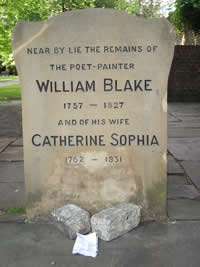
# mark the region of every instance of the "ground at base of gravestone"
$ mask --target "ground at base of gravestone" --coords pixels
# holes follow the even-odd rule
[[[53,224],[25,224],[25,214],[16,212],[21,208],[22,212],[25,204],[24,197],[23,150],[21,122],[21,101],[13,102],[0,102],[0,209],[7,212],[0,212],[0,248],[0,267],[19,267],[74,266],[112,266],[120,267],[124,266],[151,267],[200,267],[200,261],[200,177],[199,173],[200,165],[200,104],[185,104],[174,103],[169,104],[168,117],[168,220],[161,222],[149,222],[141,223],[137,228],[125,235],[110,242],[99,241],[99,254],[95,259],[78,255],[71,255],[74,241],[66,239]],[[17,213],[7,213],[13,210]]]
[[[175,222],[145,223],[141,225],[136,229],[125,235],[117,239],[110,242],[99,241],[99,255],[95,258],[86,257],[79,255],[72,255],[72,249],[74,244],[74,240],[67,240],[53,225],[39,224],[0,224],[0,235],[1,239],[0,246],[0,266],[5,267],[45,267],[49,266],[70,267],[84,266],[107,267],[128,267],[147,267],[199,267],[200,259],[199,246],[200,248],[200,222]]]

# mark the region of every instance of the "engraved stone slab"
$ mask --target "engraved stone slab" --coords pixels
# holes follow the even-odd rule
[[[68,12],[42,22],[28,22],[20,21],[15,28],[13,34],[12,46],[22,88],[23,112],[23,128],[26,188],[28,217],[35,218],[48,215],[52,210],[68,203],[73,203],[77,204],[93,213],[116,204],[126,202],[133,202],[142,206],[144,218],[159,218],[166,215],[166,165],[167,117],[167,81],[173,55],[175,35],[169,22],[165,19],[156,19],[148,20],[130,15],[124,12],[108,9],[89,9],[85,10]]]

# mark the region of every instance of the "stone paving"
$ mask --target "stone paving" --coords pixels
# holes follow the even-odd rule
[[[200,220],[200,194],[199,196],[200,188],[200,144],[200,104],[176,103],[170,103],[168,110],[168,187],[168,216],[173,219],[188,220]]]
[[[19,84],[19,80],[14,80],[16,81],[0,81],[0,87],[2,87],[12,85]]]
[[[181,222],[171,223],[164,222],[160,223],[148,223],[142,224],[136,229],[117,239],[110,242],[99,241],[99,255],[95,258],[86,257],[78,255],[72,255],[72,249],[74,244],[74,240],[69,240],[52,225],[40,224],[9,224],[2,223],[0,229],[0,235],[1,239],[0,246],[0,266],[5,267],[48,267],[52,266],[59,267],[147,267],[199,267],[200,259],[199,246],[200,248],[200,237],[199,239],[200,226],[199,222]]]
[[[168,215],[170,219],[182,219],[180,220],[200,219],[200,176],[199,172],[200,162],[200,104],[173,104],[169,104],[168,119],[168,130],[169,134],[168,143]],[[25,205],[24,194],[23,151],[22,129],[21,112],[21,105],[20,101],[15,101],[11,102],[1,102],[0,105],[0,209],[6,209],[15,206],[21,206]]]

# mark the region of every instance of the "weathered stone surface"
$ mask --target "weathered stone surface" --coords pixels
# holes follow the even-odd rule
[[[98,237],[105,241],[110,241],[128,232],[134,228],[137,227],[140,221],[141,212],[141,208],[139,206],[129,203],[125,203],[118,205],[115,207],[106,209],[92,216],[91,221],[92,231],[97,233]]]
[[[20,21],[15,28],[12,37],[12,46],[22,88],[24,153],[25,157],[25,172],[28,215],[30,219],[48,215],[54,208],[70,203],[75,203],[93,213],[121,202],[134,202],[142,206],[146,218],[157,218],[164,217],[166,213],[166,160],[167,126],[167,83],[174,50],[175,36],[172,25],[165,18],[148,20],[115,10],[107,9],[88,9],[67,12],[42,22],[28,22]]]
[[[69,204],[57,209],[52,212],[52,217],[59,229],[65,233],[69,239],[75,239],[76,237],[76,233],[86,234],[90,232],[90,217],[89,213],[85,210],[75,205],[71,204]]]

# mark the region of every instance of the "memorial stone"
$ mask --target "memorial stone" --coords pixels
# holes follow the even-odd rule
[[[88,9],[68,12],[41,22],[28,22],[20,21],[15,27],[12,38],[12,46],[22,89],[24,154],[26,189],[27,213],[29,219],[36,220],[48,217],[52,210],[70,203],[76,204],[94,214],[105,208],[125,202],[139,204],[142,208],[143,219],[159,219],[166,216],[166,154],[167,132],[167,83],[174,50],[175,35],[169,22],[165,18],[148,20],[119,11],[108,9]]]

